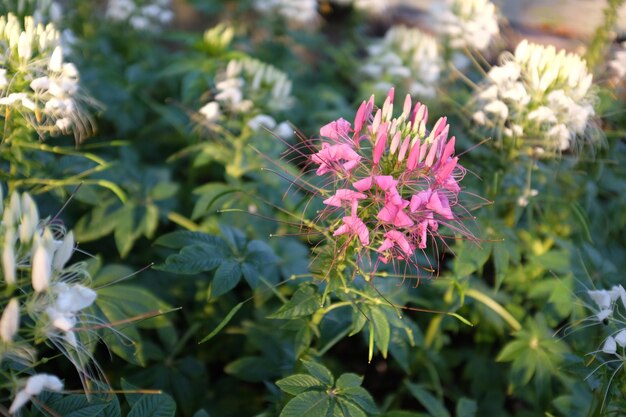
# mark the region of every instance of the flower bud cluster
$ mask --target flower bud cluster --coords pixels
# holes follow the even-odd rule
[[[445,0],[438,2],[434,2],[430,12],[435,20],[435,28],[444,38],[448,39],[450,46],[454,49],[471,48],[480,51],[484,51],[499,33],[499,29],[496,8],[490,0]]]
[[[161,26],[166,25],[172,21],[174,17],[174,13],[171,9],[171,0],[109,0],[106,12],[106,17],[111,20],[130,24],[134,29],[139,31],[156,32],[160,30]]]
[[[347,245],[354,243],[358,251],[365,249],[374,251],[383,264],[394,260],[414,261],[414,251],[426,249],[429,237],[438,236],[441,224],[459,232],[465,230],[453,208],[458,205],[459,183],[465,173],[455,155],[455,137],[448,138],[449,126],[445,117],[438,119],[431,131],[427,129],[428,111],[426,106],[418,102],[413,107],[410,95],[406,96],[401,115],[393,117],[394,90],[391,89],[381,109],[374,106],[374,96],[362,103],[357,112],[353,124],[341,118],[321,127],[322,148],[311,157],[312,163],[317,166],[317,176],[328,175],[331,190],[323,192],[329,197],[324,200],[327,213],[339,211],[342,215],[342,221],[334,226],[333,236],[347,235]]]
[[[595,95],[592,89],[592,74],[588,71],[586,63],[580,56],[547,46],[530,43],[524,39],[517,47],[513,56],[501,56],[502,65],[492,67],[475,95],[476,110],[473,116],[475,122],[495,130],[505,137],[525,140],[518,144],[541,148],[547,151],[561,151],[580,148],[584,140],[590,142],[595,139],[592,135]]]
[[[90,358],[81,342],[79,330],[87,308],[91,306],[98,294],[85,284],[90,280],[84,263],[68,264],[75,248],[75,244],[72,232],[65,233],[62,227],[40,219],[37,207],[30,195],[14,192],[2,210],[2,221],[0,229],[1,267],[0,287],[4,295],[0,297],[0,363],[7,361],[14,364],[5,369],[18,369],[14,363],[27,368],[33,366],[37,353],[33,340],[37,342],[45,341],[60,350],[77,369],[81,377],[88,373],[87,367]],[[25,387],[18,392],[11,407],[12,413],[20,408],[33,396],[45,389],[58,391],[63,387],[58,378],[51,376],[32,376],[26,383]]]
[[[334,3],[346,6],[351,5],[356,9],[368,14],[375,15],[379,15],[386,11],[389,5],[387,0],[334,0]]]
[[[401,26],[393,26],[386,34],[384,38],[374,43],[367,48],[368,58],[360,70],[363,75],[374,82],[372,88],[377,93],[384,93],[395,85],[399,86],[411,95],[418,95],[426,97],[434,97],[436,85],[439,79],[442,66],[442,61],[436,39],[418,29]]]
[[[273,66],[251,58],[237,60],[231,60],[224,71],[217,75],[216,92],[213,100],[202,107],[198,112],[209,122],[215,122],[222,118],[222,112],[250,116],[248,124],[254,131],[263,128],[276,129],[278,135],[290,135],[292,130],[286,122],[278,124],[272,115],[285,111],[292,107],[294,100],[291,94],[292,83],[286,74]]]
[[[253,6],[256,11],[264,15],[271,16],[280,16],[288,22],[292,22],[297,25],[304,25],[317,22],[318,17],[317,6],[317,0],[253,0]]]
[[[619,79],[626,81],[626,42],[622,42],[619,49],[615,52],[612,59],[608,62],[608,66],[612,73]]]
[[[23,117],[40,132],[48,132],[52,134],[65,133],[73,133],[78,142],[93,131],[93,121],[84,108],[90,100],[82,94],[79,84],[79,73],[73,63],[65,61],[59,33],[52,24],[36,24],[34,18],[29,16],[24,18],[24,29],[16,15],[0,16],[0,43],[5,48],[0,58],[0,107],[4,107],[6,118],[12,112]]]

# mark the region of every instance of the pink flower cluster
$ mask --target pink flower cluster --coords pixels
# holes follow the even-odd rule
[[[413,107],[410,95],[405,98],[402,115],[393,118],[394,89],[391,89],[382,108],[374,108],[374,95],[359,107],[353,124],[341,118],[320,128],[322,149],[312,155],[311,160],[317,167],[316,175],[330,174],[333,195],[323,201],[330,210],[345,209],[343,220],[334,232],[334,236],[347,235],[350,243],[356,237],[362,247],[376,251],[380,261],[386,263],[393,259],[410,260],[416,249],[426,249],[429,236],[436,236],[440,224],[449,226],[458,220],[452,209],[456,205],[464,170],[458,163],[458,157],[454,157],[455,137],[448,138],[449,126],[445,117],[439,119],[428,133],[426,127],[429,109],[418,101]]]

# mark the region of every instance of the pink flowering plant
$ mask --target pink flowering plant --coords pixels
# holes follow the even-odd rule
[[[429,245],[430,241],[437,240],[443,242],[442,227],[469,237],[472,235],[462,222],[466,214],[459,204],[460,182],[466,173],[455,155],[455,136],[449,137],[449,128],[446,117],[439,118],[431,130],[427,129],[428,108],[420,102],[413,104],[410,96],[406,95],[401,115],[393,115],[394,90],[390,89],[382,108],[375,108],[374,95],[360,105],[353,124],[341,118],[320,128],[321,148],[311,156],[311,162],[316,168],[316,174],[327,180],[324,189],[319,190],[326,206],[319,218],[339,218],[331,221],[332,236],[337,238],[337,250],[342,254],[355,253],[358,265],[370,264],[375,272],[380,263],[397,265],[401,260],[421,270],[435,271],[430,260],[426,266],[417,262],[416,252],[426,253],[429,248],[439,256],[438,244]]]

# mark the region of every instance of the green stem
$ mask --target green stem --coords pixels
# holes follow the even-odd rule
[[[618,16],[618,10],[624,2],[624,0],[608,0],[606,8],[604,10],[604,19],[601,25],[597,27],[589,47],[585,56],[590,70],[599,67],[604,61],[603,59],[606,54],[607,47],[612,39]]]

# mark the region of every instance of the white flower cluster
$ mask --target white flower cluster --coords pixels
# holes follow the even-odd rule
[[[435,87],[439,79],[442,63],[436,39],[429,35],[415,28],[410,28],[403,26],[393,26],[386,34],[382,40],[376,42],[368,47],[368,57],[360,71],[369,79],[375,80],[373,87],[375,94],[385,94],[391,87],[403,87],[408,94],[416,96],[431,97],[435,95]]]
[[[247,123],[254,130],[258,130],[264,127],[270,129],[276,128],[276,132],[281,136],[289,136],[292,132],[291,127],[285,122],[277,124],[273,116],[267,115],[286,111],[292,107],[294,100],[291,94],[292,83],[286,74],[273,66],[251,58],[237,60],[231,60],[224,71],[218,74],[216,86],[217,92],[213,100],[202,107],[199,111],[206,121],[212,123],[220,119],[223,111],[237,114],[254,115]]]
[[[513,56],[501,56],[501,65],[492,67],[483,83],[475,93],[476,111],[473,115],[474,122],[496,130],[506,137],[517,138],[524,138],[526,144],[549,151],[562,151],[572,148],[576,148],[584,141],[590,142],[595,139],[591,133],[593,123],[595,95],[592,90],[592,74],[588,71],[586,62],[577,54],[558,51],[552,46],[546,46],[530,43],[524,39],[517,47]]]
[[[626,315],[626,291],[621,284],[609,290],[591,290],[587,293],[597,306],[599,310],[593,317],[594,321],[601,322],[609,326],[611,333],[603,342],[601,350],[605,354],[614,356],[618,359],[622,361],[626,360]],[[623,309],[620,313],[620,303]]]
[[[613,57],[609,62],[608,65],[611,71],[615,74],[618,79],[626,79],[626,42],[622,42],[620,46],[621,46],[615,53]]]
[[[471,48],[481,51],[485,50],[499,33],[498,19],[495,6],[488,0],[445,0],[438,2],[434,2],[430,12],[434,18],[436,30],[450,42],[450,46],[454,49]]]
[[[155,32],[159,30],[161,26],[168,24],[173,20],[174,14],[171,8],[171,0],[109,0],[106,12],[106,17],[113,21],[124,22],[128,22],[135,30],[142,31]]]
[[[304,25],[317,22],[315,21],[318,19],[317,0],[254,0],[253,6],[256,11],[267,16],[273,16],[278,15],[287,21],[295,23],[297,25]]]
[[[53,134],[64,133],[73,133],[77,140],[81,140],[93,131],[93,121],[83,107],[91,101],[82,94],[79,85],[79,74],[74,64],[64,61],[63,52],[59,33],[52,24],[44,25],[35,23],[34,17],[25,17],[23,30],[17,17],[10,14],[0,17],[0,46],[5,48],[0,57],[0,107],[7,107],[13,109],[39,131]]]
[[[339,4],[346,6],[351,5],[356,9],[372,15],[379,15],[386,11],[388,7],[388,0],[334,0],[334,3]]]
[[[14,192],[2,211],[2,222],[0,226],[1,270],[0,288],[3,294],[19,293],[19,296],[0,297],[0,363],[7,360],[28,368],[35,362],[36,350],[28,341],[34,338],[48,340],[64,354],[77,369],[81,377],[88,372],[87,368],[90,358],[77,333],[85,309],[92,305],[98,295],[94,290],[84,285],[90,278],[84,263],[67,264],[74,250],[74,240],[72,232],[65,234],[63,228],[40,219],[37,207],[30,195]],[[28,379],[24,388],[18,392],[9,413],[15,412],[33,396],[37,395],[43,390],[59,391],[63,386],[56,377],[36,375]],[[29,320],[21,320],[22,315],[27,315]]]

